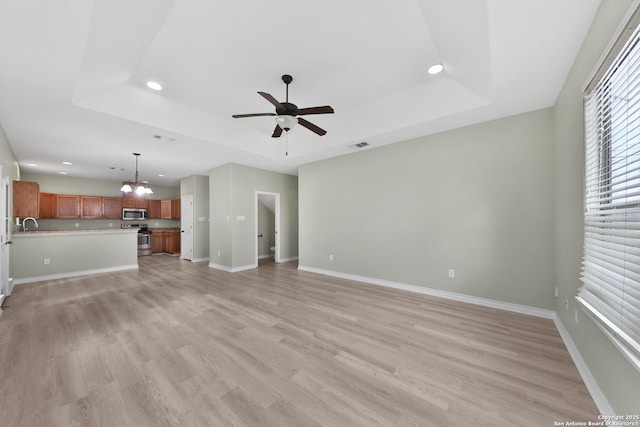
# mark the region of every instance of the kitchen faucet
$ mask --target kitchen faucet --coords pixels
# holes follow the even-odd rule
[[[26,222],[28,220],[33,220],[35,224],[35,227],[38,228],[38,224],[37,220],[33,217],[26,217],[28,218],[24,218],[22,223],[23,231],[27,231]]]

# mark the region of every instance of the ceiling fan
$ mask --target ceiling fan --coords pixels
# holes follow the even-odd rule
[[[240,118],[262,116],[275,116],[276,126],[273,132],[272,137],[276,138],[281,136],[283,130],[287,132],[293,128],[297,123],[304,127],[321,136],[326,134],[325,130],[299,116],[315,114],[331,114],[335,112],[331,106],[321,106],[305,108],[299,108],[288,100],[288,87],[293,79],[291,75],[286,74],[282,76],[282,80],[286,85],[286,101],[281,103],[268,93],[258,91],[258,93],[276,107],[275,113],[262,113],[240,114],[233,115],[234,118]]]

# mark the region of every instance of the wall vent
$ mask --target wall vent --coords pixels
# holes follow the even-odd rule
[[[366,142],[362,142],[360,143],[349,145],[349,148],[354,149],[359,149],[364,148],[370,145],[370,144]]]

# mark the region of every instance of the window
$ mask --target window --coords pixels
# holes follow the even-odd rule
[[[636,366],[640,367],[640,33],[637,27],[622,46],[589,88],[585,100],[585,170],[586,174],[585,191],[585,232],[582,283],[577,299],[596,322]]]

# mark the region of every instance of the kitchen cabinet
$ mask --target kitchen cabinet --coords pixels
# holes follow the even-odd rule
[[[165,219],[171,219],[172,217],[172,207],[171,200],[161,200],[161,203],[160,218]]]
[[[160,203],[160,219],[180,219],[180,202],[179,198],[174,200],[163,200],[159,201]]]
[[[40,192],[39,195],[39,218],[43,219],[54,218],[56,217],[56,194],[52,193],[44,193]]]
[[[94,219],[102,217],[102,198],[98,196],[80,196],[80,204],[81,218],[89,218]]]
[[[117,219],[122,219],[122,197],[101,197],[102,207],[102,218]]]
[[[39,185],[37,182],[21,181],[13,180],[13,216],[17,218],[33,217],[35,218],[39,218]]]
[[[80,204],[80,196],[78,195],[56,194],[56,218],[79,218],[81,213]]]
[[[152,253],[160,253],[164,251],[164,231],[152,230],[151,239],[151,249]]]
[[[161,201],[159,200],[148,200],[149,218],[150,219],[160,219],[161,217]]]
[[[163,251],[172,254],[176,254],[180,253],[180,231],[163,231]]]
[[[176,200],[171,200],[171,215],[172,219],[180,219],[181,215],[181,210],[180,199],[174,199]]]
[[[159,253],[163,252],[171,254],[179,254],[181,247],[181,233],[179,229],[152,229],[151,240],[151,247],[152,253]]]
[[[122,197],[122,208],[126,208],[148,209],[148,201],[145,196],[138,196],[129,194]]]

